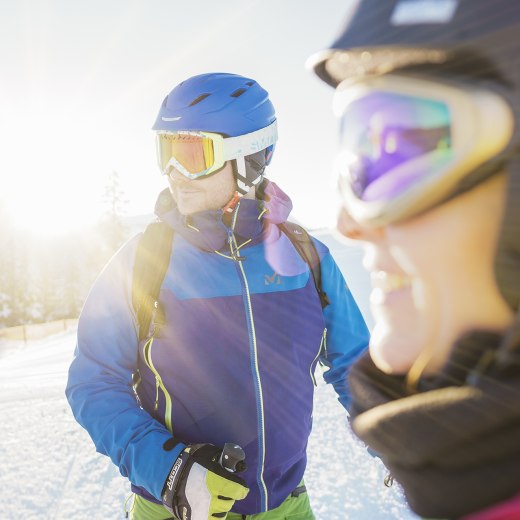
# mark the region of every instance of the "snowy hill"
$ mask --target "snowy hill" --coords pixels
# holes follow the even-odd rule
[[[75,340],[74,331],[39,342],[31,342],[25,346],[2,346],[0,361],[0,486],[4,498],[0,518],[8,520],[124,519],[124,501],[129,493],[129,485],[107,458],[97,454],[86,432],[75,423],[63,393],[68,365],[72,357]],[[388,488],[382,483],[387,471],[380,462],[368,455],[364,447],[349,433],[345,414],[340,404],[335,399],[334,392],[320,380],[316,393],[314,429],[309,444],[309,460],[306,482],[317,520],[410,520],[416,517],[408,511],[397,487]]]
[[[40,520],[44,519],[61,520],[123,519],[125,498],[129,495],[129,485],[107,458],[97,454],[87,434],[74,420],[64,395],[68,366],[72,358],[76,333],[72,331],[25,345],[0,343],[0,483],[3,499],[0,517],[6,520]],[[383,482],[386,470],[380,461],[371,457],[363,446],[349,431],[345,413],[335,397],[333,390],[318,377],[314,416],[314,427],[309,446],[309,459],[306,482],[317,520],[410,520],[418,518],[407,509],[397,485],[387,489]],[[326,231],[316,235],[331,248],[369,324],[367,296],[369,291],[368,276],[360,266],[361,252],[358,247],[341,245]]]

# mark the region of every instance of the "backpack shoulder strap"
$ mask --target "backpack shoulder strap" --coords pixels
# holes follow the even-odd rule
[[[321,302],[322,309],[324,309],[331,303],[326,293],[323,291],[321,279],[321,268],[320,259],[314,241],[307,231],[301,226],[292,222],[287,222],[277,225],[287,236],[304,261],[308,264],[313,280]]]
[[[158,303],[159,294],[169,263],[174,232],[172,228],[164,222],[158,221],[149,224],[140,238],[138,243],[133,271],[132,292],[132,302],[136,315],[139,328],[139,341],[143,340],[148,336],[153,319],[159,310]]]

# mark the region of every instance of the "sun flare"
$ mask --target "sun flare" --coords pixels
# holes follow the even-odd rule
[[[42,235],[55,235],[82,228],[94,224],[103,212],[102,199],[103,188],[110,171],[110,158],[106,152],[106,145],[98,132],[94,132],[84,126],[80,128],[73,128],[65,114],[60,117],[40,110],[31,114],[30,120],[43,122],[31,130],[10,129],[12,145],[0,159],[0,167],[2,174],[2,189],[0,197],[4,202],[14,227],[25,228]],[[83,122],[89,119],[84,117]]]
[[[55,178],[46,186],[13,187],[9,191],[13,194],[6,200],[7,212],[11,219],[11,224],[16,228],[26,229],[38,235],[56,235],[85,228],[95,223],[100,213],[94,210],[86,200],[81,198],[81,191],[73,195],[68,194],[59,178]]]

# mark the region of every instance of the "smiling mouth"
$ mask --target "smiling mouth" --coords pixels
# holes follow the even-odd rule
[[[373,288],[381,291],[386,294],[397,291],[410,286],[412,282],[410,278],[406,276],[390,273],[383,271],[379,271],[371,273],[371,280]]]
[[[396,298],[400,291],[410,288],[412,283],[411,279],[405,276],[383,271],[371,272],[372,290],[370,294],[370,304],[376,306],[384,306],[392,302],[395,294]]]

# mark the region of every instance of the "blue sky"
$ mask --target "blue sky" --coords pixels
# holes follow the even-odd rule
[[[5,151],[0,158],[1,196],[9,202],[14,219],[25,225],[58,229],[92,221],[100,210],[99,200],[109,172],[118,171],[128,202],[127,213],[134,214],[151,212],[157,194],[165,185],[156,168],[154,136],[150,128],[164,96],[179,82],[195,74],[213,71],[234,72],[255,78],[269,92],[277,111],[280,139],[268,175],[290,194],[294,203],[294,216],[312,228],[333,224],[336,211],[336,197],[331,173],[336,142],[336,123],[331,111],[332,90],[304,68],[309,55],[328,46],[343,26],[351,0],[234,0],[183,2],[172,0],[0,0],[0,56],[2,64],[0,136]]]

